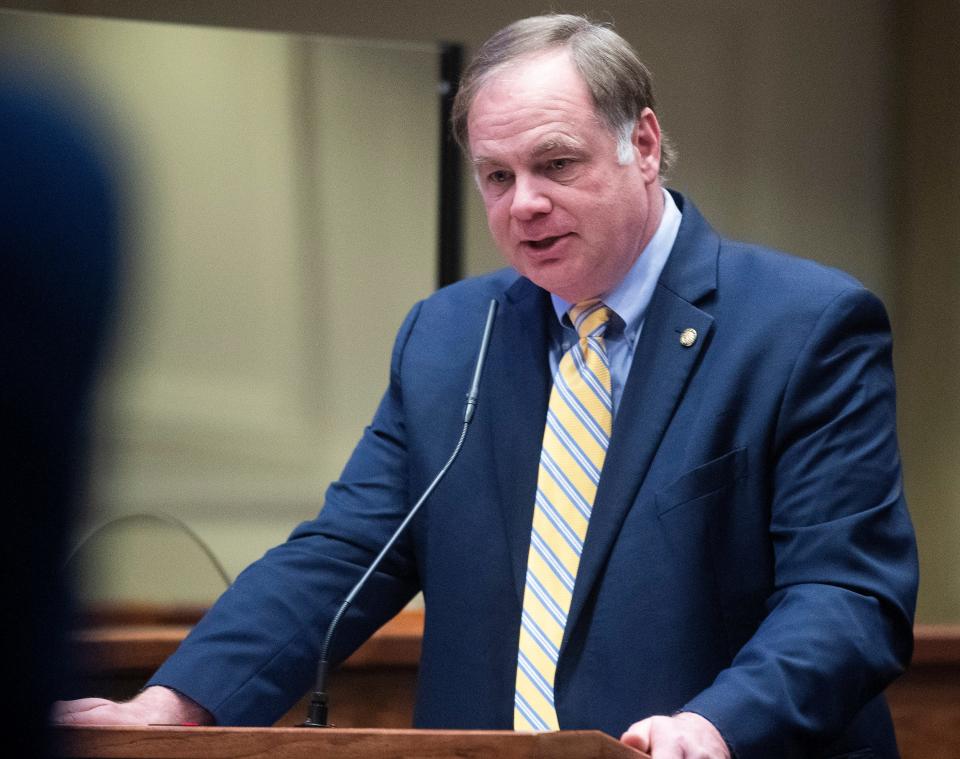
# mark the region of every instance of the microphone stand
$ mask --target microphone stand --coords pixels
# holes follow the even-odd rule
[[[317,671],[316,686],[312,695],[307,718],[301,727],[333,727],[328,721],[328,698],[326,683],[329,666],[329,648],[338,624],[355,598],[424,503],[447,473],[462,449],[469,426],[473,418],[478,399],[480,379],[498,303],[491,299],[471,386],[467,395],[463,426],[457,443],[450,457],[426,489],[362,576],[349,593],[330,622],[321,650]]]

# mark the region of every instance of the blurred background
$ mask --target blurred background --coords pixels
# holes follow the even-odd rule
[[[543,1],[407,2],[384,0],[182,1],[0,1],[0,53],[96,110],[121,177],[125,274],[114,341],[98,391],[88,498],[74,545],[90,537],[70,562],[84,600],[208,604],[223,588],[223,580],[190,532],[211,548],[231,577],[317,511],[326,484],[337,475],[385,387],[392,338],[408,307],[436,287],[441,121],[438,90],[443,43],[462,43],[467,55],[492,32],[516,18],[546,10]],[[893,319],[899,394],[899,419],[907,492],[920,543],[922,579],[918,622],[960,622],[960,410],[953,393],[960,379],[960,102],[960,4],[953,0],[609,1],[552,3],[549,8],[612,21],[654,71],[659,117],[680,153],[669,185],[689,195],[722,234],[770,245],[850,271],[882,296]],[[469,172],[463,172],[463,274],[500,267]]]

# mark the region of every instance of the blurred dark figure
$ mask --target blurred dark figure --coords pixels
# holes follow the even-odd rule
[[[2,493],[4,541],[0,554],[4,612],[2,631],[3,711],[6,717],[6,735],[15,756],[46,756],[51,752],[45,726],[50,702],[61,694],[69,671],[65,642],[70,620],[70,582],[60,574],[84,479],[88,406],[113,300],[117,263],[116,216],[110,172],[94,150],[91,133],[75,110],[55,103],[48,90],[4,75],[0,66],[0,423],[4,444]]]

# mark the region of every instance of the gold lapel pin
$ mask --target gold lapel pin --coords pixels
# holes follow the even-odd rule
[[[696,342],[698,335],[696,330],[692,328],[687,328],[682,331],[679,339],[682,346],[686,348],[692,347]]]

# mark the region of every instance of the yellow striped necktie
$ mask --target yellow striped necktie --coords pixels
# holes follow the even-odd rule
[[[561,357],[550,396],[541,455],[522,610],[515,695],[514,722],[515,730],[538,731],[559,729],[554,700],[554,682],[558,657],[578,569],[582,548],[612,428],[611,380],[603,335],[612,312],[597,299],[576,304],[568,313],[580,340]]]

